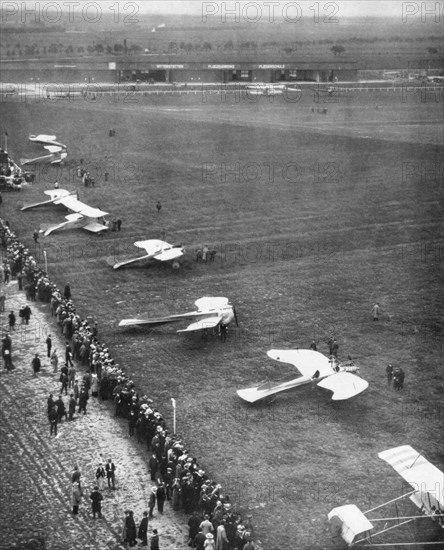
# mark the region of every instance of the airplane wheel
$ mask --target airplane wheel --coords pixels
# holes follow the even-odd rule
[[[174,269],[179,269],[180,265],[179,262],[176,261],[172,263],[173,270]]]

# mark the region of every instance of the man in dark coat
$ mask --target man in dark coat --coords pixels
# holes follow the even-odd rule
[[[113,463],[112,459],[109,459],[107,463],[105,468],[106,470],[108,485],[110,489],[112,484],[112,489],[115,490],[115,472],[116,468],[114,463]]]
[[[201,527],[198,527],[198,532],[193,541],[194,547],[195,545],[196,550],[204,550],[204,546],[206,539],[206,537]]]
[[[148,465],[150,473],[151,479],[151,481],[155,481],[158,468],[158,464],[159,464],[155,454],[153,453],[149,461]]]
[[[71,292],[69,283],[67,283],[64,289],[64,296],[66,300],[70,300],[71,296]]]
[[[25,323],[26,325],[30,325],[29,324],[30,317],[32,313],[31,308],[27,305],[26,305],[23,310],[23,314]]]
[[[127,511],[125,522],[125,541],[128,542],[130,547],[134,547],[137,543],[136,538],[137,538],[136,533],[136,527],[132,511]]]
[[[141,544],[143,546],[147,546],[148,544],[147,538],[148,520],[148,512],[144,512],[143,514],[143,518],[140,524],[138,532],[138,538],[142,541]]]
[[[92,508],[93,518],[96,519],[96,514],[98,514],[99,519],[102,519],[101,506],[101,502],[103,499],[103,497],[98,488],[96,485],[90,495],[90,498],[92,502]]]
[[[63,417],[65,417],[65,419],[67,419],[67,415],[65,405],[62,398],[62,395],[59,395],[59,397],[55,404],[56,404],[57,410],[58,419],[58,423],[61,423]]]
[[[71,394],[70,397],[68,408],[68,417],[70,421],[73,420],[73,416],[75,412],[76,405],[76,401],[74,397],[74,394]]]
[[[57,410],[55,406],[53,406],[49,413],[48,418],[49,418],[50,426],[50,435],[55,434],[53,435],[57,436],[57,423],[58,417]]]
[[[196,511],[195,511],[188,521],[190,542],[193,546],[195,545],[194,541],[199,531],[199,527],[202,520],[199,516],[198,512]]]
[[[150,550],[159,550],[159,538],[158,531],[155,529],[153,529],[153,535],[151,539],[150,546]]]
[[[9,330],[11,331],[15,331],[16,318],[14,313],[12,310],[8,316],[9,322]]]
[[[51,353],[52,343],[51,335],[49,334],[46,340],[47,352],[47,357],[49,358],[51,357]]]
[[[159,513],[163,514],[164,504],[164,503],[166,499],[166,493],[164,483],[160,483],[159,488],[158,486],[156,495],[157,501],[157,506]]]
[[[152,487],[149,500],[149,518],[152,519],[153,517],[153,511],[155,506],[156,500],[157,489],[156,487]]]
[[[41,367],[41,362],[39,358],[39,354],[35,354],[35,356],[32,361],[32,366],[34,374],[34,377],[38,377],[37,376],[40,371]]]
[[[84,386],[82,386],[79,396],[79,406],[78,413],[80,414],[83,409],[83,414],[86,415],[86,410],[87,402],[89,398],[88,392],[86,390]]]

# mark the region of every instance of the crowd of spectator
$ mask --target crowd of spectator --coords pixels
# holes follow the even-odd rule
[[[80,318],[71,299],[71,285],[66,285],[63,292],[50,280],[46,272],[40,268],[28,249],[19,241],[7,222],[0,218],[0,235],[2,248],[6,249],[3,269],[10,272],[10,277],[18,280],[20,289],[25,291],[27,299],[33,301],[37,299],[50,304],[51,315],[55,317],[66,342],[63,371],[69,372],[64,389],[74,387],[76,381],[68,379],[74,361],[86,370],[80,386],[103,400],[113,400],[115,417],[127,419],[130,435],[136,436],[138,443],[146,445],[149,458],[149,471],[153,485],[150,506],[150,518],[157,503],[157,513],[163,513],[163,501],[170,501],[172,508],[192,515],[189,522],[190,534],[190,545],[199,549],[211,548],[211,540],[215,542],[215,548],[222,550],[240,550],[254,548],[250,531],[246,528],[240,515],[235,511],[228,495],[224,493],[221,485],[207,475],[179,437],[169,431],[163,417],[149,397],[139,395],[134,383],[114,360],[106,344],[100,341],[98,324]],[[82,409],[86,415],[86,405]]]

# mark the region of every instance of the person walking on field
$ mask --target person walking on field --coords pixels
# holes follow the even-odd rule
[[[153,529],[153,535],[150,542],[150,550],[159,550],[159,538],[158,531],[155,529]]]
[[[378,303],[375,303],[371,310],[373,317],[373,321],[379,321],[380,309],[380,307]]]
[[[11,331],[15,331],[16,318],[14,313],[12,310],[8,316],[9,324],[9,330]]]
[[[106,472],[104,468],[102,463],[100,463],[96,471],[96,481],[100,491],[104,491],[103,490],[105,483]]]
[[[81,490],[80,485],[79,483],[73,483],[72,488],[72,507],[73,505],[72,513],[75,515],[79,514],[78,513],[79,507],[81,503],[82,498],[82,494]]]
[[[50,362],[53,368],[53,373],[57,373],[58,369],[58,357],[57,352],[58,351],[54,350],[51,356]]]
[[[148,512],[145,511],[143,514],[143,518],[140,524],[138,532],[138,537],[141,541],[141,545],[143,546],[147,546],[148,544],[147,538],[148,520]]]
[[[50,423],[50,435],[58,436],[57,435],[57,431],[58,415],[56,406],[54,404],[48,414],[48,418]]]
[[[46,340],[47,352],[47,357],[50,358],[51,358],[51,354],[52,342],[51,335],[49,334]]]
[[[39,358],[39,354],[37,353],[33,359],[32,362],[32,366],[34,374],[34,377],[37,377],[41,369],[41,362]]]
[[[115,472],[116,468],[114,463],[113,463],[112,459],[109,459],[106,465],[106,471],[108,483],[108,487],[111,488],[111,485],[113,490],[115,490]]]
[[[101,501],[103,500],[103,496],[99,490],[98,486],[95,486],[93,490],[90,495],[91,502],[92,506],[93,519],[96,519],[96,514],[98,514],[99,519],[102,519],[101,506]]]

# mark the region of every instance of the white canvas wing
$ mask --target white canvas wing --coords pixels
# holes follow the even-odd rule
[[[73,213],[72,214],[68,214],[66,217],[65,215],[65,219],[71,222],[78,221],[82,219],[83,217],[81,214],[77,213]]]
[[[184,255],[182,249],[177,247],[178,248],[173,248],[164,251],[159,254],[155,255],[155,259],[157,260],[164,261],[170,261],[178,258]]]
[[[105,231],[109,229],[107,226],[100,224],[96,222],[91,222],[82,227],[86,230],[95,233],[99,233],[103,231]]]
[[[45,145],[44,148],[50,152],[52,153],[56,153],[62,151],[62,147],[54,145]]]
[[[71,192],[68,191],[63,189],[54,189],[52,190],[47,190],[43,192],[47,195],[50,196],[51,200],[53,200],[71,195]]]
[[[349,372],[339,372],[332,375],[319,382],[317,385],[322,388],[327,389],[333,392],[332,400],[345,400],[357,395],[365,390],[368,386],[368,382],[357,376]]]
[[[30,135],[29,138],[30,141],[45,142],[51,142],[57,139],[55,135],[49,135],[41,134],[39,135]]]
[[[197,306],[199,312],[210,311],[214,311],[219,310],[225,307],[229,306],[229,299],[224,297],[203,297],[195,301],[195,305]]]
[[[328,515],[328,520],[332,525],[336,524],[340,526],[340,535],[347,544],[351,545],[357,536],[370,531],[373,529],[373,525],[359,509],[356,505],[350,504],[334,508]]]
[[[96,208],[91,207],[83,203],[73,196],[65,196],[60,199],[59,203],[71,210],[79,213],[86,217],[93,218],[98,218],[106,216],[108,213]]]
[[[149,257],[150,256],[155,257],[155,259],[162,261],[168,261],[173,260],[182,256],[183,252],[182,248],[174,247],[168,243],[160,240],[154,239],[143,241],[139,241],[134,243],[137,247],[145,249]]]
[[[217,327],[223,317],[216,315],[213,317],[207,317],[194,322],[184,329],[179,330],[176,332],[189,332],[203,330],[212,328]]]
[[[64,189],[61,189],[57,190],[50,190],[43,192],[46,194],[50,196],[50,200],[43,201],[39,203],[35,203],[30,205],[26,205],[20,209],[23,211],[34,207],[53,203],[55,204],[59,204],[57,200],[58,198],[62,196],[69,195],[69,191],[63,190]]]
[[[315,373],[319,372],[318,378],[320,378],[331,375],[333,371],[332,364],[326,356],[318,352],[310,350],[268,350],[267,354],[270,358],[285,363],[293,364],[304,377],[312,378]]]
[[[432,502],[436,500],[439,504],[440,510],[444,509],[444,473],[432,464],[409,445],[405,445],[384,451],[377,456],[386,462],[410,485],[421,494],[421,499],[427,508],[431,508]]]

